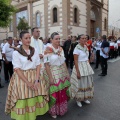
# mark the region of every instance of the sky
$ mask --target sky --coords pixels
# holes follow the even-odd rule
[[[109,0],[109,25],[115,26],[120,28],[120,0]]]

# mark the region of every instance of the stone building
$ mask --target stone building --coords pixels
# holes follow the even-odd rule
[[[61,38],[65,39],[69,35],[87,34],[91,36],[92,37],[97,37],[99,33],[96,33],[96,29],[99,28],[100,32],[99,34],[101,35],[105,34],[108,35],[108,16],[109,0],[12,0],[12,4],[17,8],[20,10],[13,16],[13,20],[11,23],[10,27],[7,29],[1,29],[0,32],[1,39],[6,38],[6,36],[17,36],[17,31],[16,27],[19,21],[19,17],[25,17],[25,18],[28,22],[30,27],[39,27],[41,34],[42,37],[49,37],[52,32],[59,32],[61,37]]]

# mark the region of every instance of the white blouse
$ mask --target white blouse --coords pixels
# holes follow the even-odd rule
[[[38,65],[40,65],[40,62],[39,55],[36,49],[35,50],[34,55],[31,57],[32,61],[28,60],[27,61],[27,57],[22,55],[17,51],[15,51],[13,52],[13,56],[12,63],[14,67],[14,69],[19,68],[23,70],[35,69],[37,66]]]
[[[110,46],[114,46],[115,43],[114,42],[110,42]]]
[[[44,63],[49,63],[49,65],[55,65],[59,66],[63,64],[65,61],[65,59],[63,49],[62,50],[60,54],[61,55],[55,54],[56,53],[60,50],[58,49],[60,48],[56,49],[51,45],[48,46],[51,48],[52,48],[55,53],[53,53],[45,55],[44,56]]]
[[[81,50],[76,47],[78,46],[76,46],[73,53],[74,54],[78,55],[78,60],[79,62],[83,62],[88,61],[88,58],[89,54],[88,50],[86,51]],[[83,49],[87,49],[85,45]]]

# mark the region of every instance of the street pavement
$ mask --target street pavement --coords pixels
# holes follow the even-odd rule
[[[95,92],[94,97],[91,101],[91,104],[89,105],[83,104],[83,108],[79,108],[74,100],[69,100],[68,111],[64,116],[57,116],[59,117],[55,120],[120,120],[120,60],[119,58],[115,60],[110,60],[108,63],[108,75],[103,77],[97,75],[101,73],[101,69],[95,70],[94,79]],[[11,116],[6,116],[4,112],[5,103],[7,91],[8,84],[4,83],[4,80],[3,71],[1,76],[2,78],[2,83],[4,86],[4,88],[0,89],[0,120],[11,120],[10,117]],[[38,116],[36,120],[53,120],[53,119],[48,113],[42,116]],[[91,66],[94,68],[94,65]]]

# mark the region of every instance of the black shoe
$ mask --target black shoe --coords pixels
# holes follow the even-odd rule
[[[105,76],[107,74],[100,74],[97,76]]]

